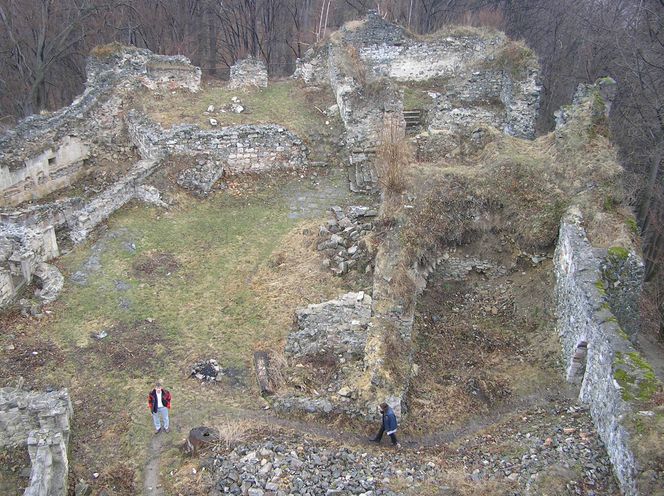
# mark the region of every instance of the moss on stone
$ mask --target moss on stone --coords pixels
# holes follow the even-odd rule
[[[616,258],[621,260],[625,260],[627,259],[629,255],[629,251],[623,247],[617,246],[608,249],[608,255],[613,258]]]
[[[639,233],[639,227],[637,222],[635,218],[629,217],[631,218],[627,218],[625,222],[627,226],[633,234],[638,235]]]
[[[634,351],[626,353],[617,352],[613,364],[618,366],[614,372],[614,378],[622,389],[621,393],[623,400],[628,401],[637,400],[641,402],[648,402],[660,388],[661,384],[655,375],[653,368],[639,353]]]
[[[617,330],[618,335],[622,337],[623,339],[628,340],[629,340],[629,336],[620,326]]]
[[[600,280],[597,280],[595,283],[595,287],[597,288],[601,295],[605,295],[606,293],[606,291],[604,281]]]

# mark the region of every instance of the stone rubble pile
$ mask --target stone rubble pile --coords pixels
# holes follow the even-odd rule
[[[221,380],[224,374],[216,359],[210,359],[195,363],[192,367],[191,376],[199,380],[211,382]]]
[[[394,495],[400,494],[386,487],[393,479],[399,479],[411,484],[421,482],[438,472],[437,465],[432,462],[418,461],[421,457],[411,457],[387,448],[380,453],[356,452],[344,447],[334,447],[307,439],[298,441],[279,441],[255,442],[240,446],[227,453],[218,453],[209,461],[218,478],[213,494],[228,494],[253,496],[320,495],[330,496],[351,494],[368,496],[379,495]],[[453,494],[445,492],[443,485],[441,494]]]
[[[610,462],[605,449],[594,427],[587,409],[573,404],[561,404],[548,411],[539,408],[529,412],[521,421],[504,425],[495,433],[481,435],[463,442],[451,459],[463,463],[468,469],[471,479],[475,482],[506,479],[517,483],[526,489],[525,494],[531,496],[540,495],[552,490],[551,477],[557,479],[555,483],[561,485],[557,494],[580,494],[591,495],[618,494]],[[497,450],[496,446],[511,443],[520,448],[518,452],[506,453],[504,448]]]
[[[180,171],[176,179],[177,184],[183,188],[187,189],[200,196],[207,196],[216,182],[224,175],[224,162],[203,157],[198,157],[194,166]]]
[[[285,350],[287,355],[294,358],[301,358],[307,356],[313,356],[330,352],[341,356],[361,356],[366,343],[366,330],[371,318],[371,311],[372,297],[362,292],[345,294],[337,299],[317,304],[310,304],[306,308],[298,309],[296,313],[297,329],[289,334]]]
[[[323,252],[327,257],[323,262],[324,266],[328,268],[336,275],[340,276],[345,274],[351,269],[368,272],[372,271],[371,264],[371,256],[367,248],[367,244],[363,238],[375,228],[372,220],[379,214],[376,210],[363,206],[349,206],[345,210],[335,205],[331,210],[333,214],[333,218],[327,221],[326,225],[320,226],[319,233],[320,241],[317,246],[318,251]]]

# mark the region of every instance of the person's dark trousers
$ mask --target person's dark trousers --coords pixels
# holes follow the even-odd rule
[[[381,441],[385,430],[383,426],[382,425],[376,437],[372,440],[378,443]],[[389,434],[391,441],[393,445],[397,445],[398,441],[395,433],[391,433],[393,434]]]

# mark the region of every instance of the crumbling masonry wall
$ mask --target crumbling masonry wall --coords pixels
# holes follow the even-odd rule
[[[262,88],[267,87],[268,83],[268,72],[265,64],[261,59],[251,58],[238,60],[230,69],[230,78],[229,87],[232,89],[257,87]]]
[[[307,148],[299,137],[283,127],[269,124],[257,125],[240,125],[211,130],[203,130],[193,125],[176,126],[170,129],[164,129],[141,113],[134,110],[128,114],[128,131],[131,139],[136,145],[143,157],[150,157],[174,155],[193,155],[204,154],[215,160],[225,162],[227,171],[232,173],[253,172],[261,172],[272,169],[301,167],[306,164]]]
[[[70,420],[73,414],[72,406],[67,390],[45,393],[31,392],[10,388],[0,388],[0,447],[18,447],[27,445],[31,463],[30,483],[23,496],[65,496],[67,492],[68,465],[67,452],[70,430]]]
[[[610,308],[622,305],[616,296],[609,298],[606,293],[602,267],[607,255],[607,250],[593,248],[586,237],[580,212],[573,208],[561,223],[555,258],[557,324],[562,343],[564,356],[568,361],[568,381],[580,383],[579,399],[588,405],[598,432],[604,442],[623,492],[628,495],[651,494],[657,483],[656,476],[647,469],[647,460],[638,457],[634,432],[628,424],[638,413],[634,401],[643,400],[642,393],[650,391],[647,381],[655,381],[651,371],[644,363],[629,342],[627,334],[622,331]],[[638,262],[634,261],[631,266],[638,268],[627,280],[637,281],[643,276]],[[638,258],[632,252],[629,257]]]
[[[127,95],[141,87],[198,90],[200,86],[200,69],[191,65],[188,59],[182,56],[158,56],[148,50],[110,45],[108,53],[101,57],[90,56],[87,63],[87,78],[85,91],[72,104],[49,115],[36,115],[28,117],[13,129],[0,135],[0,206],[15,205],[24,201],[38,198],[69,185],[92,170],[87,166],[89,159],[99,156],[116,156],[130,153],[131,147],[125,136],[123,100]]]
[[[132,94],[141,89],[199,91],[201,72],[184,57],[155,55],[148,50],[112,45],[97,48],[88,60],[85,92],[69,106],[49,115],[32,116],[0,136],[0,206],[9,207],[0,212],[0,309],[10,304],[32,280],[36,270],[53,280],[41,281],[50,289],[39,294],[50,301],[61,279],[53,268],[42,264],[59,255],[55,231],[64,231],[75,244],[83,241],[93,229],[131,199],[150,200],[163,207],[157,190],[147,191],[143,183],[169,157],[181,155],[208,157],[217,169],[212,176],[217,178],[225,172],[255,172],[305,166],[307,159],[307,148],[298,136],[277,125],[245,125],[206,130],[193,126],[179,126],[166,130],[137,111],[126,108]],[[134,164],[120,180],[90,199],[69,198],[13,209],[16,205],[27,200],[35,200],[72,183],[95,170],[90,164],[96,157],[106,157],[116,161]],[[262,86],[260,67],[252,62],[238,65],[238,78],[246,77]]]

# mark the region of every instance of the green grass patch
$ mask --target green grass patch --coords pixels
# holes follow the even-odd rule
[[[170,127],[177,124],[196,124],[203,128],[213,129],[209,122],[211,117],[217,120],[220,126],[227,126],[245,124],[266,124],[271,123],[284,126],[302,137],[325,130],[327,122],[340,125],[340,119],[325,116],[321,111],[336,103],[333,95],[329,89],[305,88],[296,81],[273,81],[266,88],[230,89],[225,86],[208,86],[196,93],[175,92],[159,93],[146,93],[138,98],[138,102],[150,116],[165,127]],[[232,103],[232,97],[238,97],[245,108],[244,112],[238,114],[230,111],[220,112],[223,108]],[[215,111],[209,115],[203,114],[211,104],[215,107]]]
[[[403,99],[404,110],[429,109],[433,103],[433,99],[429,96],[429,92],[427,89],[408,86],[404,86],[403,90],[404,92],[404,101]]]

